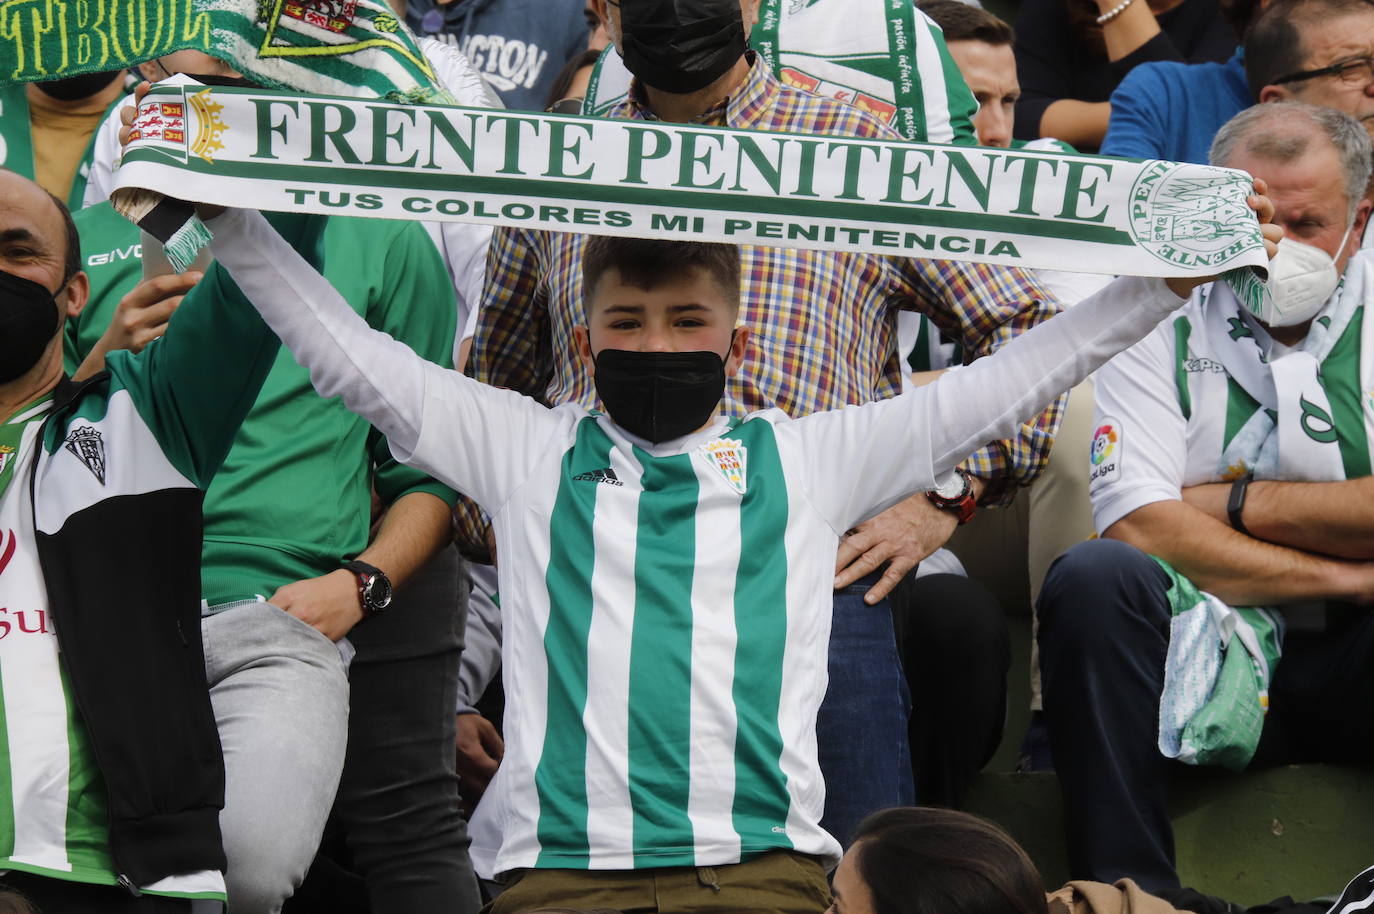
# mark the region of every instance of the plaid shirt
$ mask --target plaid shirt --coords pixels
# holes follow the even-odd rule
[[[957,262],[742,245],[741,323],[750,329],[749,347],[741,372],[727,383],[724,410],[731,417],[775,406],[794,416],[890,397],[902,390],[902,366],[895,348],[895,307],[919,310],[975,357],[985,355],[1059,309],[1031,275],[1018,269]],[[488,259],[488,275],[468,371],[480,381],[517,390],[553,404],[575,401],[592,408],[598,405],[592,380],[576,357],[571,328],[585,322],[582,305],[582,252],[585,235],[503,228],[495,231]],[[889,126],[859,108],[782,85],[766,67],[755,64],[737,93],[701,116],[697,122],[713,126],[898,140]],[[990,481],[989,498],[1009,500],[1015,484],[1028,485],[1042,471],[1061,416],[1062,397],[1012,440],[994,443],[974,454],[964,468]],[[610,117],[656,120],[633,89],[630,98],[612,111]]]

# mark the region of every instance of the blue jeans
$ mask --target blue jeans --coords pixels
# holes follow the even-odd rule
[[[880,578],[876,572],[835,593],[828,663],[829,685],[817,719],[819,760],[826,787],[826,803],[821,825],[847,847],[858,824],[868,814],[882,808],[914,805],[914,791],[908,736],[910,697],[898,655],[889,600],[867,605],[862,597]]]

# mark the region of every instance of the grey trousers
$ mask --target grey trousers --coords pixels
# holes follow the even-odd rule
[[[338,647],[312,627],[267,602],[242,603],[202,619],[207,677],[223,750],[226,773],[226,803],[220,819],[228,865],[226,877],[229,914],[275,914],[304,878],[320,840],[339,782],[346,748],[349,698],[347,669]]]

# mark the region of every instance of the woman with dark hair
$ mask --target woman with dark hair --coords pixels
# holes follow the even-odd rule
[[[834,874],[832,914],[1048,914],[1046,896],[1039,873],[1026,854],[1002,829],[983,819],[966,813],[936,808],[899,807],[880,811],[867,817],[858,827],[856,838]]]
[[[600,51],[588,49],[568,60],[553,81],[546,103],[546,111],[558,114],[576,114],[580,113],[592,71],[600,55]]]
[[[1015,134],[1017,139],[1056,138],[1085,151],[1095,150],[1102,144],[1108,125],[1111,93],[1132,68],[1149,61],[1224,62],[1234,53],[1238,40],[1223,11],[1230,0],[1038,0],[1024,0],[1017,16],[1015,52],[1022,95],[1016,107]]]

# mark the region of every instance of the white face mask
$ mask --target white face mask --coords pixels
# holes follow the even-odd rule
[[[1325,251],[1292,238],[1285,238],[1279,243],[1277,252],[1269,265],[1269,276],[1260,305],[1252,311],[1260,321],[1269,327],[1287,327],[1301,324],[1312,319],[1319,313],[1338,287],[1340,278],[1333,258]],[[1347,227],[1337,249],[1343,252],[1354,222]]]

